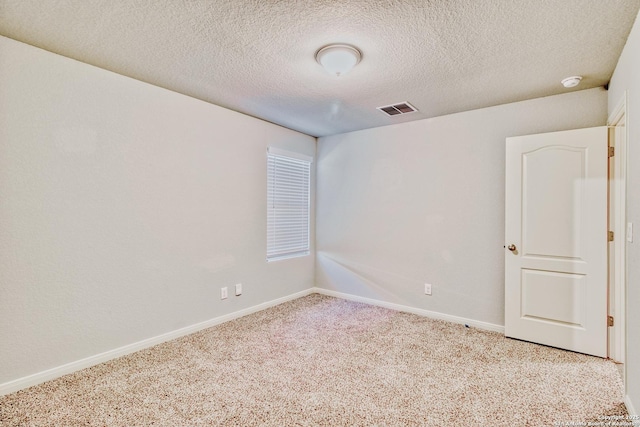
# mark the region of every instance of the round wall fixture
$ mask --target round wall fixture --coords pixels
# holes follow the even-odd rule
[[[571,88],[576,86],[581,82],[582,78],[582,76],[572,76],[566,78],[561,81],[562,85],[567,88]]]
[[[317,51],[316,56],[316,61],[320,64],[330,73],[339,76],[346,74],[356,65],[360,62],[362,55],[358,49],[352,46],[344,44],[333,44],[324,47]]]

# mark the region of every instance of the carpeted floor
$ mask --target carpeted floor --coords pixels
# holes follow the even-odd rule
[[[505,338],[497,333],[470,329],[463,326],[315,294],[106,363],[0,398],[0,425],[5,426],[355,426],[548,426],[595,422],[608,415],[625,415],[621,381],[613,362]]]

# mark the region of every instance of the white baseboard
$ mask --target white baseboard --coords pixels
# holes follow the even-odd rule
[[[347,300],[364,303],[403,312],[406,312],[430,318],[448,321],[455,323],[466,325],[480,329],[497,332],[504,334],[505,329],[504,326],[489,323],[455,316],[433,311],[426,310],[379,300],[367,298],[321,288],[313,287],[312,292],[335,297]]]
[[[15,392],[92,366],[168,341],[188,335],[210,327],[214,326],[293,300],[309,295],[314,292],[311,288],[303,291],[273,300],[238,311],[163,334],[76,361],[4,383],[0,385],[0,396]]]
[[[640,426],[640,414],[638,414],[633,406],[629,396],[627,394],[625,397],[625,404],[626,408],[634,427],[636,426]]]

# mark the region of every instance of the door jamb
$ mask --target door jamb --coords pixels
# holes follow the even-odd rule
[[[616,237],[613,242],[614,258],[609,267],[613,269],[612,275],[614,283],[609,285],[609,296],[612,300],[615,317],[614,326],[609,330],[610,352],[609,357],[615,361],[624,363],[626,359],[626,281],[626,185],[628,165],[627,161],[628,131],[625,125],[627,114],[626,91],[606,122],[614,135],[613,145],[615,146],[614,165],[614,184],[613,188],[614,194],[612,218],[610,218],[610,226]],[[623,365],[624,372],[623,379],[626,389],[626,370]]]

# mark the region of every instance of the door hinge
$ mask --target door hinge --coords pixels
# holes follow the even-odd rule
[[[615,153],[615,147],[608,147],[608,157],[613,157]]]
[[[608,326],[610,327],[614,326],[614,317],[612,316],[608,316],[607,321]]]
[[[608,241],[614,241],[614,233],[613,231],[609,231],[608,234]]]

